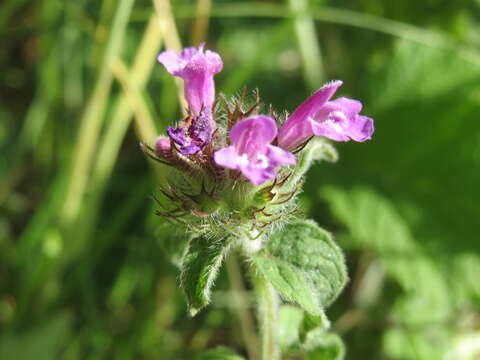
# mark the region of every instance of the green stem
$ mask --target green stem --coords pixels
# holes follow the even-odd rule
[[[258,339],[256,335],[255,327],[253,318],[247,306],[248,300],[245,295],[246,294],[246,290],[244,286],[240,266],[236,254],[232,252],[229,255],[226,260],[226,266],[228,275],[232,289],[234,306],[238,316],[241,330],[245,343],[249,359],[254,360],[259,360]]]
[[[262,343],[262,360],[276,360],[280,359],[280,352],[278,346],[277,336],[276,332],[278,312],[278,295],[271,284],[262,277],[260,276],[254,276],[254,284],[257,295],[258,307],[258,314]]]

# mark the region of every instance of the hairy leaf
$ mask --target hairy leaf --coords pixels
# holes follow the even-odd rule
[[[276,233],[270,238],[266,249],[259,253],[254,259],[254,263],[259,272],[275,287],[286,300],[295,302],[311,314],[322,316],[323,308],[331,303],[336,298],[343,288],[347,280],[347,273],[342,252],[333,241],[330,234],[320,228],[313,221],[298,221],[288,225],[282,230]]]
[[[299,343],[300,339],[300,335],[299,331],[304,317],[304,312],[299,308],[295,306],[289,305],[283,305],[280,309],[279,315],[278,334],[278,340],[281,348],[284,351],[295,345]]]
[[[283,305],[280,310],[279,317],[278,337],[280,345],[283,351],[292,350],[300,350],[302,346],[311,341],[312,336],[311,333],[321,330],[322,332],[326,333],[330,327],[330,322],[324,313],[319,316],[314,316],[295,306],[289,305]]]
[[[190,314],[193,316],[202,308],[207,305],[210,301],[211,288],[221,266],[224,258],[229,248],[229,237],[219,238],[209,238],[205,236],[200,236],[190,240],[182,259],[180,280],[182,289],[187,298]]]
[[[321,328],[310,331],[307,336],[304,347],[307,352],[306,360],[342,360],[345,356],[345,347],[341,338],[337,334],[324,332]]]

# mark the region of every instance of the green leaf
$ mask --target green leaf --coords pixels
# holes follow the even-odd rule
[[[278,340],[279,344],[283,351],[285,351],[291,347],[299,343],[300,339],[300,335],[299,330],[301,326],[304,316],[304,311],[297,307],[290,305],[283,305],[280,309],[279,315],[278,334],[277,332]]]
[[[283,305],[280,310],[279,318],[278,339],[283,354],[289,354],[296,358],[305,354],[307,360],[340,360],[344,358],[345,352],[345,348],[340,337],[337,335],[328,331],[330,324],[325,315],[319,317],[315,317],[294,306],[288,305]]]
[[[186,296],[190,314],[193,316],[201,309],[210,302],[211,288],[221,266],[230,244],[229,237],[219,238],[209,238],[204,235],[190,240],[182,259],[180,281],[182,290]]]
[[[330,323],[325,315],[317,317],[315,317],[294,306],[288,305],[283,305],[280,309],[278,331],[278,341],[284,354],[290,353],[295,358],[304,354],[306,355],[305,359],[310,360],[340,360],[344,358],[345,354],[345,348],[340,337],[336,334],[329,332]]]
[[[310,340],[310,332],[319,330],[326,332],[330,327],[330,322],[324,313],[319,316],[314,316],[295,306],[289,305],[282,305],[279,313],[278,340],[283,352],[290,350],[299,350],[302,344]]]
[[[304,345],[304,349],[307,350],[307,355],[306,360],[342,360],[345,356],[345,347],[341,338],[337,334],[331,333],[327,333],[319,328],[309,332]]]
[[[300,331],[301,337],[305,341],[309,332],[313,330],[320,329],[324,331],[330,330],[331,324],[324,312],[318,316],[314,316],[308,313],[305,313],[304,316]]]
[[[323,308],[331,304],[341,291],[347,280],[347,273],[343,255],[338,246],[334,243],[330,234],[320,228],[312,221],[297,221],[288,225],[282,230],[272,235],[266,248],[252,259],[257,269],[276,289],[286,300],[295,302],[311,314],[319,316],[323,315]]]
[[[245,358],[237,354],[237,353],[230,349],[225,347],[217,347],[217,348],[205,351],[196,357],[195,356],[195,360],[244,360]]]

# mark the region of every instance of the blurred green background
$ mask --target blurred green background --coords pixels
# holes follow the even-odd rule
[[[162,48],[207,42],[207,47],[218,51],[224,59],[224,71],[217,76],[217,89],[229,96],[237,94],[242,87],[259,88],[264,102],[291,111],[326,80],[344,79],[339,94],[363,100],[365,113],[375,119],[376,132],[371,142],[337,144],[341,159],[335,164],[317,164],[310,171],[301,201],[304,212],[332,232],[346,253],[351,282],[327,314],[346,343],[348,359],[480,359],[480,0],[388,0],[174,1],[170,10],[165,0],[155,0],[159,16],[149,0],[108,0],[44,1],[3,0],[0,11],[0,359],[190,359],[201,350],[224,344],[246,354],[229,291],[228,277],[222,272],[210,307],[192,319],[187,316],[185,304],[177,285],[178,271],[166,255],[171,245],[158,229],[163,220],[154,216],[151,195],[162,169],[152,167],[137,146],[140,139],[149,141],[180,117],[176,83],[154,59]]]

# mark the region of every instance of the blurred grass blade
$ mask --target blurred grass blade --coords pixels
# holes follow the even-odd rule
[[[201,43],[206,41],[208,32],[209,20],[209,14],[211,7],[211,0],[197,0],[197,11],[194,24],[193,23],[190,39],[191,37],[191,45],[197,46]]]
[[[83,218],[81,222],[85,228],[81,237],[76,239],[79,243],[83,243],[87,242],[96,221],[101,201],[105,192],[108,181],[113,171],[120,149],[121,145],[132,119],[133,112],[130,103],[123,92],[118,97],[113,110],[111,120],[106,128],[100,143],[97,158],[93,170],[89,186],[89,196],[88,200],[83,207],[81,215]],[[158,52],[161,46],[162,36],[158,29],[158,19],[154,13],[150,19],[147,25],[131,69],[126,76],[130,85],[139,91],[145,88],[150,76],[155,60],[155,56]],[[146,135],[140,137],[150,142],[157,134],[156,126],[153,120],[149,119],[147,124],[143,128]]]
[[[265,52],[269,52],[283,44],[286,36],[288,36],[291,30],[291,24],[288,22],[282,22],[273,27],[266,36],[259,41],[259,48],[263,51],[259,51],[245,63],[234,72],[232,72],[221,88],[227,96],[232,96],[237,91],[246,84],[248,80],[254,76],[258,72],[260,68],[259,64],[262,62]]]
[[[60,219],[61,223],[68,225],[75,219],[78,213],[88,180],[92,161],[102,123],[113,79],[110,69],[110,64],[118,55],[121,49],[127,27],[129,16],[133,6],[134,0],[120,0],[117,8],[103,60],[94,89],[86,107],[85,111],[80,121],[79,133],[75,147],[72,162],[72,168],[71,172],[65,200]]]
[[[381,17],[350,10],[322,6],[310,9],[309,13],[312,18],[318,21],[345,25],[375,31],[419,43],[424,45],[447,49],[456,50],[459,56],[475,64],[480,64],[480,51],[473,46],[463,45],[446,34],[439,32],[426,29],[402,22]],[[210,17],[218,17],[223,18],[232,17],[236,18],[241,17],[245,17],[284,18],[291,17],[291,13],[286,6],[279,4],[263,4],[259,3],[254,6],[249,3],[237,2],[239,3],[221,4],[213,6],[210,13]],[[180,18],[196,16],[193,7],[178,7],[177,16]],[[137,20],[142,18],[137,12]]]
[[[159,19],[160,30],[162,33],[165,41],[166,49],[174,51],[178,53],[182,51],[182,44],[179,36],[169,0],[152,0]],[[184,98],[183,93],[183,82],[180,78],[175,78],[177,89],[177,93],[183,114],[187,106],[186,100]]]
[[[153,118],[137,86],[129,78],[129,72],[124,62],[118,59],[111,65],[112,72],[122,87],[128,102],[133,110],[136,119],[135,123],[140,140],[144,142],[148,142],[155,138],[157,134]]]
[[[132,118],[133,111],[126,98],[126,94],[121,94],[116,102],[112,117],[114,120],[109,123],[101,142],[97,159],[93,173],[92,180],[92,187],[98,191],[104,187],[108,178],[112,172],[121,144]],[[128,81],[133,86],[140,91],[144,88],[148,80],[155,62],[155,56],[159,51],[161,47],[162,35],[158,30],[158,18],[153,14],[149,21],[130,72]],[[146,140],[153,139],[157,134],[155,126],[153,123],[149,125],[148,133],[153,137],[145,137]]]
[[[311,91],[316,90],[324,80],[324,71],[322,61],[322,56],[319,43],[316,32],[314,20],[309,13],[308,0],[288,0],[289,8],[294,18],[294,28],[299,50],[303,65],[303,73],[305,82]]]

